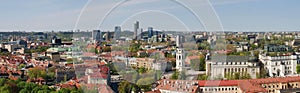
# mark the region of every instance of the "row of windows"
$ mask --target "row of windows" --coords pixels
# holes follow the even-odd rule
[[[222,65],[246,65],[247,62],[222,62]]]
[[[271,61],[271,63],[268,63],[267,61],[266,65],[269,65],[267,64],[272,65],[273,65],[277,66],[282,64],[283,65],[291,65],[291,62],[289,61]]]
[[[279,85],[280,84],[274,84],[270,85],[271,84],[267,85],[263,85],[264,88],[281,88]],[[293,83],[289,84],[294,87],[298,87],[298,86],[297,82],[296,84]],[[286,85],[282,85],[283,90],[284,88],[285,90]]]
[[[274,60],[287,59],[295,58],[295,55],[294,57],[288,56],[281,56],[279,57],[272,57],[273,61]]]
[[[248,69],[246,68],[226,68],[225,67],[224,72],[240,72],[245,71],[246,73]]]
[[[228,91],[235,90],[236,92],[237,88],[204,88],[204,90],[202,89],[199,90],[201,91],[205,91],[203,92],[208,91]]]
[[[275,92],[275,90],[268,90],[268,92]]]
[[[279,88],[279,85],[277,83],[276,85],[274,84],[270,85],[263,85],[264,88]]]

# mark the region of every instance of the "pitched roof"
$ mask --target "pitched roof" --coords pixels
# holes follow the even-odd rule
[[[159,83],[159,84],[156,88],[156,89],[163,90],[168,90],[182,92],[187,92],[194,93],[196,92],[198,87],[197,85],[197,81],[187,80],[165,80],[167,79],[158,81]]]
[[[207,87],[212,86],[210,87],[215,86],[215,87],[218,86],[237,86],[240,81],[243,81],[241,80],[211,80],[213,81],[205,80],[200,80],[202,81],[198,81],[198,86],[203,87]]]
[[[231,55],[213,55],[210,60],[213,62],[248,62],[249,60],[250,56],[245,56]]]

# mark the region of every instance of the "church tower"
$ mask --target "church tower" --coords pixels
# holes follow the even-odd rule
[[[183,70],[185,67],[184,56],[185,58],[184,53],[184,52],[183,48],[177,48],[176,53],[176,69],[179,71],[183,71]]]

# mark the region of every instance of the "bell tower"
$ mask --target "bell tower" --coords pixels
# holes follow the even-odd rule
[[[183,71],[183,70],[185,66],[184,58],[185,56],[184,57],[184,52],[183,48],[177,48],[176,53],[176,69],[179,71]]]

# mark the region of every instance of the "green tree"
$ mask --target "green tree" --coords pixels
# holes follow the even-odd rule
[[[104,47],[103,47],[102,51],[105,52],[111,52],[111,47],[107,46],[106,46]]]
[[[258,73],[257,71],[256,76],[256,78],[264,78],[268,77],[268,73],[267,73],[266,69],[262,68],[260,68],[260,72]]]
[[[138,69],[138,72],[140,73],[144,73],[148,70],[146,68],[142,67]]]
[[[198,50],[210,50],[210,44],[206,41],[203,42],[198,44]]]
[[[296,71],[299,75],[300,71],[300,65],[297,65],[296,67]]]
[[[29,68],[28,74],[31,79],[38,78],[44,78],[45,79],[47,75],[46,76],[46,71],[40,68],[31,68],[30,70]]]
[[[135,85],[127,81],[122,81],[119,83],[118,92],[121,93],[130,93],[132,90],[134,86],[136,91],[137,90],[140,89],[136,86],[138,85]]]
[[[0,86],[4,86],[4,85],[6,81],[6,79],[4,78],[0,78]]]
[[[175,79],[174,80],[178,79],[179,73],[180,72],[176,71],[171,75],[171,79]]]
[[[173,60],[171,62],[173,68],[177,67],[176,66],[176,62],[177,61]]]
[[[144,91],[151,91],[151,87],[152,83],[154,83],[156,80],[152,77],[145,77],[147,78],[142,78],[137,81],[137,83],[138,87],[139,87]]]
[[[199,74],[197,78],[197,80],[207,80],[208,78],[209,77],[205,74],[201,74],[203,75]]]
[[[69,89],[63,88],[59,90],[58,93],[70,93],[71,91]]]
[[[25,67],[25,64],[20,64],[18,67],[18,69],[21,69]]]
[[[249,73],[243,73],[243,75],[239,78],[242,79],[251,79],[251,77]]]
[[[200,57],[200,66],[199,70],[201,71],[205,71],[206,69],[206,67],[205,56],[201,54]]]
[[[141,44],[137,43],[132,43],[129,47],[129,52],[135,52],[135,53],[139,51],[140,47]]]
[[[30,93],[32,91],[30,91],[25,88],[23,89],[22,89],[18,92],[21,93]]]
[[[187,79],[186,78],[186,75],[185,71],[181,71],[180,73],[179,71],[178,79],[183,80]]]
[[[7,84],[4,84],[6,85],[0,87],[0,92],[3,93],[11,93],[13,91],[9,90],[12,88]]]

